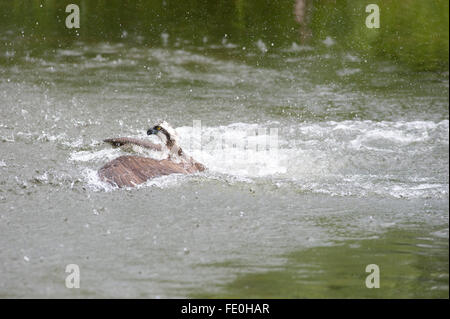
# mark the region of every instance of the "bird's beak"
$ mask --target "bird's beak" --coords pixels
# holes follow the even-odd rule
[[[147,135],[157,134],[158,131],[156,129],[152,128],[151,128],[147,131]]]

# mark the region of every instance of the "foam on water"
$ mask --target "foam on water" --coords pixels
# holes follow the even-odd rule
[[[286,168],[281,165],[282,153],[281,158],[276,144],[270,145],[271,136],[269,127],[258,126],[257,124],[234,123],[226,126],[212,127],[202,127],[201,132],[197,132],[198,128],[188,127],[181,127],[177,129],[181,136],[187,137],[181,140],[181,146],[197,160],[205,164],[210,171],[237,176],[248,177],[259,177],[272,175],[286,172]]]
[[[233,179],[253,183],[270,183],[279,187],[295,187],[300,191],[330,194],[336,196],[364,196],[375,195],[399,198],[440,198],[448,196],[448,180],[443,173],[442,178],[437,178],[429,172],[428,153],[436,147],[448,147],[448,138],[449,124],[447,120],[436,123],[430,121],[396,122],[353,121],[304,123],[281,127],[275,122],[262,125],[247,123],[234,123],[222,126],[208,127],[183,126],[176,129],[181,138],[180,144],[184,151],[207,166],[208,171],[201,177],[215,179],[222,175],[225,180]],[[98,165],[130,152],[119,148],[101,147],[96,146],[91,150],[73,151],[68,158],[72,161]],[[172,178],[164,177],[147,182],[140,187],[172,187],[187,179],[182,176],[177,176]],[[165,158],[167,154],[159,152],[149,151],[134,147],[132,153],[159,159]],[[86,175],[88,184],[98,185],[103,190],[105,186],[92,176],[92,171]],[[270,130],[276,128],[278,132],[276,144],[270,144],[273,137]],[[411,170],[412,165],[416,166],[415,170]],[[441,160],[448,162],[448,157]]]
[[[107,183],[102,181],[99,177],[97,170],[88,168],[84,168],[81,173],[85,181],[88,188],[93,191],[111,191],[115,189],[117,189],[111,185]]]
[[[97,162],[105,160],[111,160],[117,157],[121,154],[119,149],[101,149],[103,150],[93,151],[76,151],[70,154],[69,160],[73,161],[90,162]]]

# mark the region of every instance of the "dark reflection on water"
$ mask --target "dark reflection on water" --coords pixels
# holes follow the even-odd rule
[[[347,49],[354,50],[369,58],[378,56],[400,62],[417,70],[448,71],[449,22],[448,1],[442,0],[427,2],[417,0],[405,2],[377,1],[382,12],[380,29],[368,29],[364,22],[367,15],[364,7],[368,4],[363,0],[342,1],[280,0],[238,0],[234,1],[222,0],[213,1],[201,0],[179,1],[162,0],[134,1],[89,1],[83,0],[71,1],[81,8],[81,26],[78,30],[65,28],[65,20],[68,14],[64,11],[67,3],[53,0],[0,0],[0,32],[9,32],[15,36],[14,43],[4,42],[8,46],[20,51],[20,46],[32,48],[35,53],[51,47],[63,48],[77,41],[110,41],[131,42],[153,47],[163,44],[181,48],[187,44],[202,45],[206,42],[231,46],[236,45],[250,49],[256,46],[264,51],[297,42],[306,43],[319,43],[323,41],[327,44],[337,43]]]
[[[212,292],[208,292],[208,289],[190,292],[190,296],[198,298],[321,298],[325,295],[329,298],[448,298],[449,279],[448,274],[449,261],[448,256],[448,238],[423,238],[422,230],[412,229],[407,231],[394,229],[388,231],[377,238],[357,241],[351,240],[323,247],[317,247],[287,254],[285,265],[270,271],[250,272],[242,271],[242,267],[237,263],[232,263],[220,265],[215,264],[210,267],[233,269],[240,274],[235,279]],[[366,266],[374,263],[379,267],[380,275],[380,288],[374,288],[368,289],[365,284],[367,275]]]
[[[204,0],[190,1],[106,1],[71,1],[79,5],[81,14],[80,29],[66,29],[65,24],[65,8],[67,4],[59,1],[2,1],[0,7],[2,18],[0,29],[14,31],[19,36],[33,42],[35,46],[64,46],[77,40],[92,41],[128,41],[141,43],[148,46],[162,45],[166,36],[169,44],[182,47],[187,42],[198,45],[208,42],[219,43],[228,41],[242,45],[252,43],[260,39],[274,45],[290,43],[298,38],[298,25],[294,20],[293,1],[268,1],[264,0],[248,1],[243,0],[233,1],[208,1]]]

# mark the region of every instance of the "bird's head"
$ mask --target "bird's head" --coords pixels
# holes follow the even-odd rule
[[[159,137],[162,141],[169,149],[173,149],[173,146],[177,145],[178,137],[178,136],[175,130],[165,121],[161,121],[147,131],[147,135],[151,135],[153,134]]]

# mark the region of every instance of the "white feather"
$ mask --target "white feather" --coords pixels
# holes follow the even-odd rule
[[[165,121],[163,121],[158,124],[160,126],[168,132],[170,136],[171,140],[172,140],[177,144],[179,137],[174,128],[171,127],[170,124]]]

